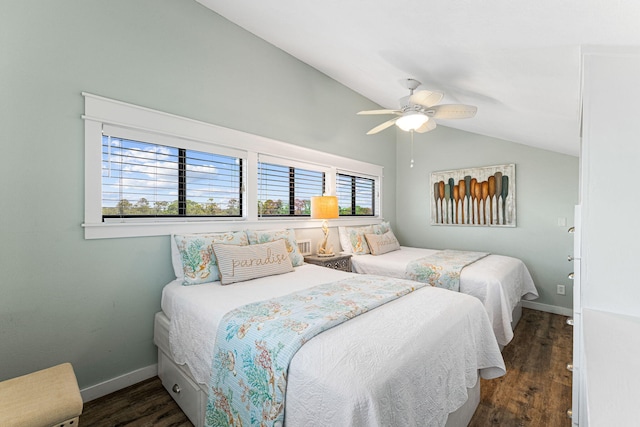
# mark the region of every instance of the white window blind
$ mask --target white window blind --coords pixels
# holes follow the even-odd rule
[[[103,220],[109,218],[144,217],[234,217],[242,216],[242,158],[124,138],[116,135],[102,134],[102,208]]]
[[[259,161],[258,166],[258,213],[259,217],[274,216],[310,216],[310,201],[312,196],[323,195],[325,186],[324,182],[325,176],[323,171],[307,169],[289,164],[280,164],[270,163]]]
[[[336,194],[338,198],[340,216],[375,216],[375,180],[371,178],[347,174],[338,173],[336,177]]]

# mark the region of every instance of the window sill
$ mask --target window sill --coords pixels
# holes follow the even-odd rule
[[[82,224],[85,234],[85,239],[125,238],[159,236],[177,234],[236,231],[246,229],[268,229],[279,228],[312,229],[321,227],[321,220],[280,218],[265,218],[254,221],[244,220],[189,221],[175,222],[160,221],[154,222],[132,222],[86,223]],[[380,223],[381,218],[375,217],[350,217],[334,219],[329,221],[330,227],[364,225]]]

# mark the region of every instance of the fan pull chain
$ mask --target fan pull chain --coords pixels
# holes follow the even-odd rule
[[[413,150],[414,140],[414,130],[412,130],[410,131],[411,137],[411,155],[410,168],[413,168],[414,166]]]

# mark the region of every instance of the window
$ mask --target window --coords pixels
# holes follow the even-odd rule
[[[381,217],[383,166],[376,165],[203,122],[83,92],[85,102],[84,121],[85,156],[84,205],[84,236],[88,239],[167,235],[177,233],[209,233],[251,228],[264,229],[271,227],[304,228],[318,228],[318,222],[310,220],[310,197],[324,194],[338,194],[341,204],[341,225],[358,225],[373,223]]]
[[[239,158],[121,138],[102,134],[102,212],[103,220],[109,218],[144,217],[235,217],[242,216],[241,194],[242,180],[242,159]]]
[[[336,194],[338,198],[340,216],[375,216],[375,179],[339,173],[338,172],[336,180]]]
[[[258,167],[258,216],[262,217],[275,216],[310,216],[310,201],[312,196],[318,196],[324,194],[324,184],[325,176],[324,172],[305,169],[298,167],[259,162]]]

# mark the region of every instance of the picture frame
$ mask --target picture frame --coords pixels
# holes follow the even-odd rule
[[[516,185],[515,164],[500,165],[431,172],[430,180],[431,225],[466,226],[510,227],[516,227]]]

